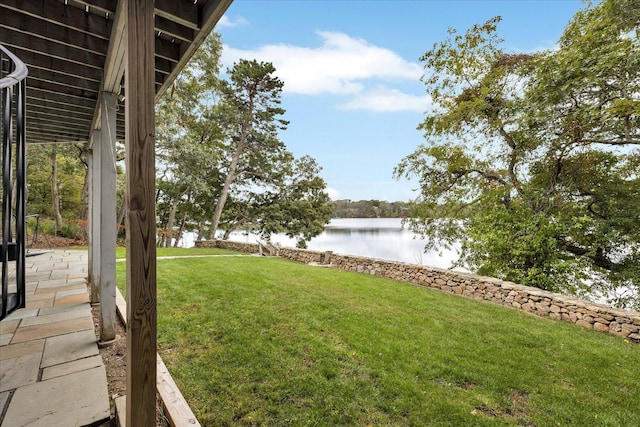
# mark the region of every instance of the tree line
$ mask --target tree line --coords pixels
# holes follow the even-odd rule
[[[410,215],[410,206],[408,202],[400,202],[402,201],[391,202],[376,200],[366,200],[354,201],[347,199],[333,201],[335,218],[404,218]]]

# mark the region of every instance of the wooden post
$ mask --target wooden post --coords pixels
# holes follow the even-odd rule
[[[102,92],[100,97],[101,109],[101,127],[100,138],[93,143],[99,142],[99,158],[100,168],[93,173],[99,173],[100,197],[98,202],[100,207],[99,240],[99,259],[100,319],[100,337],[102,342],[114,340],[116,333],[116,295],[115,272],[117,232],[116,225],[116,190],[117,184],[116,161],[116,122],[117,94]]]
[[[125,77],[127,202],[128,206],[127,225],[127,363],[126,425],[134,427],[155,427],[156,399],[156,356],[157,346],[156,327],[157,323],[156,312],[155,187],[154,58],[154,0],[128,0],[126,15],[127,47]]]

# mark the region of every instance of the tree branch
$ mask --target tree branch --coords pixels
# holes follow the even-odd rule
[[[595,143],[618,146],[619,145],[640,145],[640,139],[634,139],[612,140],[604,140],[590,139],[586,139],[582,142],[589,143]]]
[[[611,271],[618,267],[618,264],[613,262],[606,257],[603,252],[602,248],[597,248],[595,251],[595,255],[592,251],[570,243],[563,239],[559,239],[559,242],[566,251],[575,255],[580,256],[586,256],[597,266],[606,270]]]

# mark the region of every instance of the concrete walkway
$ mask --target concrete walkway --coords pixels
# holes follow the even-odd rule
[[[27,258],[26,284],[27,296],[26,308],[17,311],[0,322],[0,426],[5,427],[32,426],[65,427],[109,424],[110,410],[105,367],[99,354],[87,288],[87,251],[56,250],[52,252]]]

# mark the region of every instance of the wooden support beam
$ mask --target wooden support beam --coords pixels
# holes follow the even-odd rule
[[[111,21],[102,16],[95,14],[87,14],[82,9],[74,7],[70,7],[63,2],[56,0],[3,0],[1,7],[19,12],[26,15],[60,25],[105,39],[109,38]]]
[[[156,0],[155,4],[156,8],[155,12],[157,15],[179,24],[195,30],[200,30],[199,19],[199,6],[194,2],[190,2],[170,0]]]
[[[46,133],[30,131],[28,129],[29,135],[29,144],[65,144],[88,143],[88,138],[68,138],[52,136],[52,133]]]
[[[99,68],[85,67],[70,67],[68,61],[55,58],[19,48],[13,48],[12,52],[22,60],[29,69],[30,71],[35,67],[51,70],[56,70],[58,73],[67,75],[79,79],[84,79],[94,81],[102,81],[102,72]]]
[[[72,117],[68,117],[64,120],[54,121],[43,117],[39,117],[33,120],[33,126],[41,129],[45,129],[49,130],[53,132],[64,132],[68,134],[87,134],[89,130],[88,124],[83,126],[76,124]]]
[[[58,83],[70,87],[95,91],[100,88],[100,80],[94,80],[56,71],[51,68],[48,68],[30,65],[29,68],[31,78],[31,73],[36,73],[35,79],[53,83]]]
[[[114,21],[104,66],[103,90],[114,93],[120,93],[120,84],[124,75],[126,42],[124,27],[125,23],[124,11],[126,2],[120,1],[117,6],[114,17]]]
[[[155,27],[156,31],[161,32],[171,38],[190,43],[194,37],[194,30],[190,28],[184,26],[176,22],[167,19],[159,15],[156,15],[155,20]]]
[[[94,89],[80,89],[62,84],[41,80],[34,79],[29,81],[31,88],[37,89],[56,94],[62,94],[62,96],[68,98],[73,97],[73,98],[86,100],[87,99],[92,100],[94,104],[97,100],[99,91]]]
[[[181,47],[182,43],[174,43],[155,36],[155,53],[158,57],[166,60],[171,62],[172,64],[176,63],[180,60],[182,52],[181,51]]]
[[[66,61],[69,66],[83,66],[96,68],[100,70],[104,67],[104,56],[70,46],[57,43],[48,43],[45,39],[24,33],[14,32],[10,39],[2,44],[12,50],[17,48],[33,52],[37,55],[43,55]],[[1,31],[12,31],[6,29]]]
[[[80,132],[73,132],[56,129],[50,129],[46,126],[43,126],[36,123],[26,125],[29,133],[29,140],[31,143],[32,136],[39,135],[43,136],[45,141],[50,142],[68,141],[85,142],[89,141],[89,131],[78,133]]]
[[[62,94],[55,93],[30,87],[30,93],[27,97],[27,103],[29,103],[46,106],[50,108],[68,109],[70,111],[78,110],[83,111],[87,110],[92,112],[95,107],[96,100],[92,99],[72,98],[66,97]]]
[[[68,119],[70,114],[73,116],[74,121],[78,121],[84,125],[90,124],[92,117],[91,113],[87,111],[77,110],[70,112],[68,110],[62,111],[55,108],[48,108],[38,104],[32,103],[27,103],[27,107],[29,110],[30,114],[47,119],[56,120],[59,122]]]
[[[172,68],[171,72],[164,81],[162,85],[157,89],[156,97],[157,101],[172,83],[189,61],[197,49],[204,41],[214,28],[216,24],[231,4],[233,0],[209,0],[204,7],[200,7],[200,20],[199,24],[200,30],[197,34],[192,43],[185,47],[180,53],[180,61]],[[169,0],[157,1],[156,6],[162,9]]]
[[[27,15],[8,9],[4,9],[0,15],[0,26],[5,28],[9,31],[16,31],[33,36],[34,43],[42,46],[48,44],[52,41],[64,46],[89,52],[94,54],[105,55],[108,47],[108,41],[103,38],[85,32],[81,32],[76,29],[63,26],[53,22],[44,20]]]
[[[79,0],[68,0],[69,5],[71,5],[75,7],[79,7],[84,10],[88,7],[92,13],[99,12],[103,14],[107,14],[108,13],[112,15],[115,11],[114,10],[116,1],[112,0],[93,0],[89,1]]]
[[[155,192],[154,53],[155,49],[154,0],[128,0],[126,15],[127,48],[125,77],[126,97],[126,122],[127,220],[127,316],[128,320],[127,335],[127,360],[126,425],[138,427],[155,427],[156,399],[156,363],[157,333],[156,301]]]

